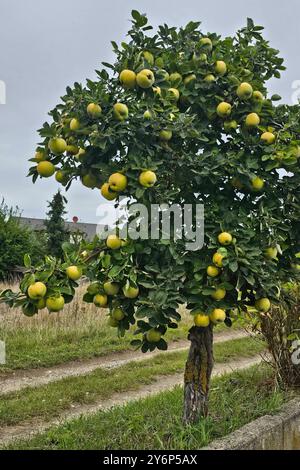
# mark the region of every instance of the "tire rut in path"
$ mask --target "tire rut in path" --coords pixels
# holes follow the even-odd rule
[[[88,416],[95,413],[108,410],[116,406],[122,406],[129,402],[158,394],[161,392],[173,389],[177,385],[182,385],[183,373],[167,376],[158,376],[152,384],[145,386],[133,391],[133,390],[126,392],[126,396],[120,393],[116,393],[106,400],[102,400],[92,404],[80,405],[73,405],[73,408],[61,413],[59,417],[45,422],[41,419],[33,419],[14,426],[5,426],[0,429],[0,446],[2,448],[15,440],[24,439],[29,439],[35,435],[46,431],[51,427],[59,426],[65,422],[84,416]],[[234,361],[227,364],[216,364],[213,373],[213,377],[218,376],[238,370],[242,370],[261,363],[262,357],[259,355],[251,358],[246,358]]]
[[[23,370],[18,370],[0,377],[0,396],[7,393],[18,391],[27,387],[36,387],[60,380],[67,377],[82,375],[92,372],[97,369],[102,368],[109,369],[121,366],[133,361],[144,361],[152,358],[158,354],[186,350],[189,346],[189,342],[186,340],[179,341],[170,343],[168,351],[163,352],[157,350],[151,353],[144,354],[138,351],[127,351],[108,354],[108,355],[81,361],[73,361],[48,368],[44,368]],[[217,333],[214,340],[215,343],[246,337],[247,333],[242,330]]]

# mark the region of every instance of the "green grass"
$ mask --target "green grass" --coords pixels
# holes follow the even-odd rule
[[[28,318],[17,312],[10,311],[4,312],[7,307],[0,304],[0,308],[4,313],[0,317],[0,340],[6,341],[7,360],[6,364],[0,367],[0,372],[10,372],[16,369],[23,369],[45,367],[49,367],[72,360],[87,359],[104,355],[114,352],[128,350],[130,346],[130,342],[133,338],[132,331],[127,333],[124,338],[119,338],[116,329],[107,325],[107,310],[97,309],[92,305],[78,301],[72,306],[68,305],[63,313],[55,314],[50,314],[43,312],[32,318]],[[177,330],[169,331],[166,336],[169,341],[185,339],[192,320],[189,314],[183,311],[183,320]]]
[[[113,352],[122,351],[130,349],[130,342],[133,338],[132,331],[127,333],[124,338],[119,338],[115,329],[107,326],[107,310],[99,309],[90,304],[86,304],[81,301],[79,292],[73,303],[66,306],[65,310],[58,314],[42,312],[32,318],[28,318],[18,311],[9,310],[7,306],[0,304],[0,340],[6,341],[7,360],[6,364],[0,367],[0,373],[9,373],[16,369],[22,369],[48,367],[74,360],[82,360],[105,355]],[[183,319],[179,324],[179,328],[175,330],[169,330],[165,336],[168,341],[176,341],[187,338],[187,333],[192,324],[191,316],[183,306],[180,310]],[[220,325],[216,331],[221,331],[227,327]],[[234,328],[239,328],[240,324],[234,323]]]
[[[107,399],[114,393],[125,393],[129,390],[134,390],[145,384],[150,384],[160,375],[171,375],[177,372],[182,372],[187,355],[186,351],[167,353],[163,353],[142,362],[132,362],[120,367],[110,370],[98,369],[88,375],[67,378],[36,388],[28,388],[0,397],[0,425],[12,425],[31,418],[40,417],[46,420],[57,416],[63,411],[69,409],[72,404],[86,404],[93,403],[100,399]],[[264,344],[256,339],[250,338],[242,338],[215,345],[215,358],[217,362],[223,362],[242,357],[252,357],[264,349]]]
[[[7,372],[17,369],[23,369],[44,367],[48,367],[73,360],[82,359],[87,359],[117,351],[121,351],[129,348],[130,337],[119,339],[115,333],[102,328],[97,330],[93,327],[88,333],[71,328],[69,330],[57,331],[19,331],[14,334],[2,335],[0,330],[0,337],[4,339],[6,343],[7,355],[7,364],[1,367],[0,371]]]
[[[272,369],[264,365],[213,379],[210,397],[210,413],[208,418],[193,426],[183,427],[181,422],[182,412],[182,389],[177,387],[171,391],[161,393],[155,396],[129,403],[125,406],[116,408],[87,417],[74,420],[27,440],[20,441],[10,445],[8,449],[41,449],[46,450],[69,449],[158,449],[170,450],[179,449],[198,449],[206,445],[215,438],[224,436],[254,419],[266,414],[271,414],[277,412],[287,399],[291,398],[291,393],[285,393],[274,388]]]

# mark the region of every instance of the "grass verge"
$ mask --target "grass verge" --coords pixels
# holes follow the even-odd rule
[[[116,329],[107,325],[107,310],[97,308],[93,305],[82,302],[79,291],[76,295],[74,302],[66,306],[63,312],[50,314],[46,311],[42,311],[37,315],[31,318],[26,317],[17,310],[10,310],[6,305],[0,304],[0,340],[5,341],[7,354],[6,364],[0,367],[0,372],[7,373],[17,369],[24,369],[44,367],[49,367],[74,360],[82,360],[105,355],[111,353],[130,349],[130,342],[133,338],[132,331],[127,333],[124,338],[118,337]],[[182,308],[182,320],[178,329],[170,331],[166,336],[169,341],[184,339],[191,324],[191,316],[186,310]],[[84,289],[80,287],[82,295]]]
[[[186,355],[185,351],[166,354],[162,353],[150,359],[139,362],[132,362],[112,370],[98,369],[91,373],[86,375],[67,378],[35,388],[28,388],[15,392],[0,397],[0,425],[13,425],[31,418],[41,418],[45,421],[57,416],[75,404],[91,404],[100,399],[107,399],[114,393],[124,393],[129,390],[136,390],[141,386],[155,381],[158,376],[172,374],[183,371]],[[264,349],[264,344],[259,340],[252,338],[244,338],[220,343],[215,345],[215,360],[220,363],[243,357],[253,357]]]
[[[288,398],[292,398],[292,393],[277,390],[274,385],[272,368],[265,366],[255,366],[244,371],[240,371],[218,378],[213,379],[210,397],[210,414],[208,418],[204,419],[197,425],[183,427],[181,422],[182,410],[182,389],[177,387],[171,391],[161,393],[155,396],[129,403],[125,406],[116,408],[87,417],[74,420],[27,440],[20,441],[10,445],[8,449],[40,449],[47,450],[70,449],[123,449],[162,449],[166,450],[183,449],[198,449],[206,445],[214,439],[228,434],[260,416],[277,412]]]

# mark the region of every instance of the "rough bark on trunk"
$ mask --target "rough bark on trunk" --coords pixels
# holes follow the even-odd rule
[[[202,417],[207,416],[208,410],[208,398],[211,375],[213,367],[213,326],[211,325],[205,328],[193,327],[190,329],[188,338],[191,342],[189,353],[185,368],[184,379],[184,407],[183,420],[184,424],[191,424],[195,423]]]

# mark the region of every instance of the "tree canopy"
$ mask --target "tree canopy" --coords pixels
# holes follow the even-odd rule
[[[193,314],[205,316],[214,324],[217,310],[225,312],[225,322],[230,326],[232,318],[246,313],[251,306],[267,312],[270,303],[278,303],[286,294],[282,284],[299,278],[299,195],[300,119],[299,106],[278,105],[279,95],[268,96],[267,83],[270,78],[279,78],[284,69],[283,60],[262,36],[263,27],[256,25],[249,18],[246,26],[231,37],[221,38],[218,34],[202,32],[199,22],[191,22],[181,29],[162,24],[154,34],[146,16],[134,10],[127,43],[111,43],[117,60],[112,64],[103,63],[104,69],[96,71],[97,79],[68,87],[60,102],[50,113],[51,120],[39,130],[41,140],[29,171],[34,182],[39,177],[54,177],[67,189],[77,180],[89,188],[100,188],[102,196],[118,205],[120,197],[127,197],[129,207],[135,200],[149,208],[154,204],[203,204],[205,209],[205,231],[204,246],[198,251],[187,251],[184,240],[120,240],[112,244],[98,239],[84,243],[76,253],[70,245],[66,246],[65,259],[61,262],[48,257],[45,264],[33,267],[27,259],[28,273],[23,280],[20,294],[2,293],[3,299],[11,304],[25,305],[35,314],[38,310],[36,300],[28,298],[28,286],[37,281],[45,282],[49,296],[63,296],[67,303],[72,300],[77,283],[66,275],[66,267],[78,264],[91,282],[84,297],[87,302],[95,302],[95,296],[102,296],[101,305],[109,306],[109,321],[122,334],[133,324],[137,323],[137,333],[142,335],[132,343],[145,351],[156,348],[166,349],[167,345],[162,337],[167,328],[175,328],[180,318],[177,307],[185,302]],[[231,235],[224,240],[219,234]]]

